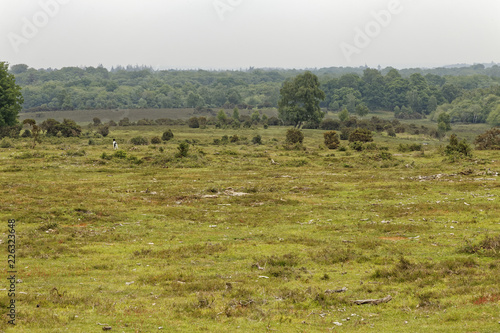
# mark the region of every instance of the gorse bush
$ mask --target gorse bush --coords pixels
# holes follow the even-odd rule
[[[291,129],[287,130],[286,137],[286,143],[291,144],[295,144],[299,143],[302,144],[304,139],[304,135],[302,131],[298,129],[294,128],[289,128]]]
[[[252,143],[260,145],[262,144],[262,139],[260,135],[256,135],[256,136],[252,138]]]
[[[0,141],[0,148],[12,148],[13,146],[12,142],[9,139],[5,138]]]
[[[337,149],[340,143],[339,136],[335,131],[324,132],[324,144],[330,149]]]
[[[181,142],[178,147],[177,146],[178,151],[175,156],[178,158],[187,157],[189,152],[189,149],[190,145],[186,142]]]
[[[152,144],[159,144],[163,141],[159,138],[161,137],[156,136],[152,138],[151,141]]]
[[[363,143],[359,141],[354,141],[349,144],[349,146],[352,150],[359,151],[363,151],[364,149]]]
[[[367,129],[361,128],[357,128],[349,134],[349,139],[348,137],[349,142],[353,142],[357,141],[362,142],[369,142],[373,141],[373,136],[371,131]]]
[[[138,136],[133,138],[129,141],[134,145],[148,145],[149,143],[148,139],[144,137],[140,136]]]
[[[481,150],[500,150],[500,128],[496,127],[491,129],[480,135],[476,137],[474,144],[476,145],[476,149]]]
[[[471,157],[472,155],[472,149],[465,139],[461,140],[459,143],[458,138],[455,134],[451,134],[449,143],[446,147],[445,150],[445,154],[449,157],[453,159],[467,157]]]
[[[163,141],[169,141],[169,140],[173,139],[174,135],[175,134],[173,134],[171,129],[169,129],[163,133],[162,138]]]

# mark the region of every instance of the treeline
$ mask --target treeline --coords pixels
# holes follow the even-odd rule
[[[21,85],[24,98],[23,109],[28,112],[61,110],[108,109],[124,108],[131,109],[154,108],[189,108],[208,109],[212,108],[245,109],[276,107],[280,96],[280,89],[284,81],[302,72],[298,70],[257,69],[251,68],[245,71],[167,70],[154,70],[148,67],[117,67],[110,70],[103,67],[67,67],[60,69],[35,69],[21,64],[12,66],[9,71],[15,75],[17,84]],[[327,96],[320,106],[332,111],[348,110],[352,114],[364,115],[369,110],[392,110],[398,119],[414,119],[445,112],[450,114],[452,122],[473,122],[500,121],[500,108],[497,117],[489,116],[498,109],[499,102],[500,66],[475,65],[458,68],[412,69],[397,70],[392,68],[374,69],[364,67],[354,68],[328,68],[309,70],[320,78],[321,88]]]

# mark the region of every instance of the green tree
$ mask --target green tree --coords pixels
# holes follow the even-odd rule
[[[227,121],[227,116],[224,110],[222,109],[218,111],[217,118],[217,122],[216,126],[219,127],[221,127],[225,125]]]
[[[239,110],[236,106],[233,110],[233,114],[232,117],[235,121],[239,122],[240,120],[240,115]]]
[[[358,104],[360,105],[357,105],[355,110],[357,115],[361,117],[366,116],[369,112],[369,110],[367,106],[363,104]]]
[[[41,128],[37,125],[36,126],[36,121],[33,119],[25,119],[23,122],[23,124],[28,125],[31,127],[31,137],[33,138],[33,142],[32,147],[33,149],[35,147],[37,143],[41,143],[42,142],[40,136],[41,132]]]
[[[339,114],[338,116],[340,120],[340,121],[344,122],[344,121],[348,120],[350,115],[347,109],[343,109]]]
[[[500,125],[500,103],[496,108],[492,110],[488,116],[486,121],[490,124],[496,126]]]
[[[18,113],[21,111],[24,100],[22,95],[20,86],[17,85],[14,75],[8,72],[8,65],[4,62],[0,62],[0,127],[7,127],[16,125]]]
[[[429,99],[427,109],[427,113],[429,113],[433,112],[437,109],[438,103],[437,98],[435,96],[431,96]]]
[[[445,112],[441,113],[440,113],[437,120],[438,124],[438,129],[442,131],[450,131],[451,129],[451,124],[450,126],[451,119],[449,114]]]
[[[257,110],[253,112],[251,116],[251,119],[253,123],[257,124],[261,121],[259,112]]]
[[[320,88],[319,80],[317,76],[308,71],[303,74],[296,76],[294,79],[285,81],[280,91],[280,98],[278,102],[278,107],[279,115],[282,120],[293,123],[295,128],[300,128],[305,121],[319,122],[323,119],[324,115],[319,105],[321,101],[325,99],[325,94]]]

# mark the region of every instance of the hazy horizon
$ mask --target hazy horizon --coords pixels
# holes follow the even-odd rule
[[[500,43],[495,42],[500,31],[500,2],[496,0],[479,0],[471,7],[470,1],[390,0],[360,0],[355,2],[344,0],[315,0],[309,1],[285,0],[171,0],[167,2],[158,0],[139,1],[135,0],[54,0],[20,1],[8,0],[0,3],[0,29],[3,33],[0,42],[0,61],[7,61],[10,65],[25,64],[34,68],[95,67],[101,64],[107,68],[131,65],[142,65],[160,69],[244,70],[251,67],[260,68],[306,69],[336,67],[356,67],[433,68],[457,64],[500,63]]]

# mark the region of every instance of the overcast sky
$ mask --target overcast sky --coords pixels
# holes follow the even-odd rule
[[[254,0],[0,0],[0,60],[13,64],[23,63],[36,68],[60,68],[66,66],[87,66],[146,65],[164,69],[176,68],[183,69],[243,69],[251,67],[314,68],[338,66],[355,66],[432,67],[450,64],[500,62],[500,0]]]

